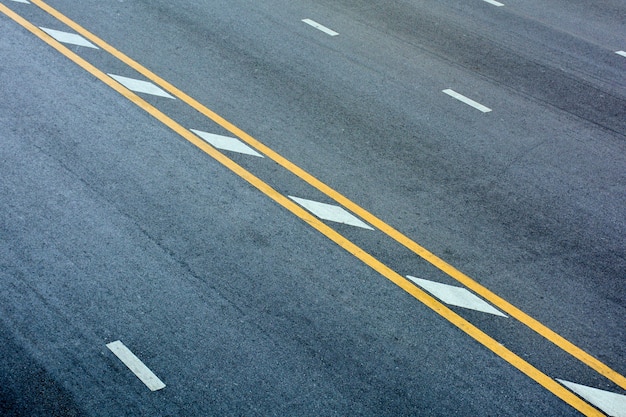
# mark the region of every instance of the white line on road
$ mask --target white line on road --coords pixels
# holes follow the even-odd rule
[[[497,1],[493,0],[482,0],[484,1],[495,6],[501,7],[505,5]]]
[[[558,379],[556,380],[602,410],[608,415],[614,417],[626,417],[626,396],[586,386],[563,380]]]
[[[336,36],[340,34],[336,32],[314,21],[310,19],[304,19],[301,21],[327,34],[331,36]]]
[[[99,49],[99,48],[81,36],[77,34],[60,31],[43,27],[40,27],[43,31],[47,33],[58,41],[62,43],[71,44],[79,46],[87,47],[95,49]]]
[[[120,340],[105,345],[152,391],[160,390],[166,386],[163,382],[126,347]]]
[[[30,4],[30,2],[26,0],[12,0],[12,1],[20,3],[29,4]]]
[[[447,89],[442,91],[444,93],[466,104],[479,110],[484,113],[491,112],[491,109],[454,91],[455,90]]]
[[[622,56],[626,57],[626,51],[619,50],[621,51],[616,51],[615,53]]]
[[[140,80],[121,76],[112,74],[107,74],[111,77],[124,86],[130,90],[135,92],[149,94],[172,99],[176,99],[175,98],[154,84],[150,82]]]

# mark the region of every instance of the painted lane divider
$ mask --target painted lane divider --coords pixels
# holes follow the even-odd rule
[[[96,49],[100,49],[99,48],[81,36],[77,34],[70,33],[47,28],[43,27],[39,27],[44,31],[61,43],[70,44]]]
[[[327,34],[331,36],[337,36],[340,34],[336,32],[314,21],[310,19],[304,19],[301,21]]]
[[[107,348],[117,357],[152,391],[156,391],[165,388],[166,385],[138,358],[137,358],[120,340],[106,344]]]
[[[626,57],[626,51],[625,51],[619,50],[621,51],[616,51],[615,53],[621,56],[622,56]]]
[[[482,0],[484,1],[495,6],[500,7],[504,6],[505,5],[497,1],[493,0]]]
[[[626,395],[617,394],[615,393],[590,387],[559,379],[556,380],[561,383],[579,395],[605,412],[608,416],[615,417],[626,417]]]
[[[242,178],[277,203],[301,219],[359,260],[388,279],[472,338],[575,409],[587,416],[603,416],[598,410],[504,346],[443,304],[331,228],[297,204],[202,140],[139,96],[115,81],[100,70],[57,41],[50,37],[38,28],[0,3],[0,11],[52,47],[165,125]]]
[[[30,4],[30,2],[26,0],[11,0],[11,1],[19,3],[28,4]]]
[[[250,147],[239,140],[231,137],[222,136],[206,132],[193,129],[189,129],[194,133],[211,145],[219,149],[239,153],[263,158],[263,156]]]
[[[442,90],[442,92],[468,105],[484,113],[490,112],[493,110],[467,97],[460,94],[455,91],[450,89],[445,89],[447,90]]]
[[[297,203],[313,214],[321,219],[332,221],[366,229],[373,230],[374,229],[350,213],[340,206],[323,203],[296,197],[292,196],[288,196],[289,198]]]
[[[626,389],[626,378],[603,363],[485,287],[397,230],[288,160],[202,104],[121,52],[41,0],[32,0],[35,5],[90,40],[115,57],[150,80],[164,88],[191,107],[248,144],[302,180],[360,217],[385,234],[469,289],[493,304],[538,334],[621,387]]]
[[[448,263],[383,221],[286,159],[245,132],[191,97],[127,56],[41,0],[32,0],[35,5],[95,43],[107,52],[155,83],[169,91],[181,100],[225,129],[229,131],[299,178],[348,209],[361,217],[399,243],[449,276],[492,303],[526,326],[574,357],[626,390],[626,378],[572,343],[494,293]]]
[[[418,278],[411,276],[407,276],[407,278],[442,301],[447,304],[478,311],[503,317],[509,317],[504,314],[466,289],[461,287],[457,287],[449,285]]]
[[[172,99],[176,99],[161,88],[150,82],[145,81],[112,74],[107,74],[112,78],[130,90],[139,93],[143,93]]]
[[[114,83],[100,71],[63,46],[45,37],[41,31],[0,3],[0,10],[19,24],[133,102],[202,150],[229,168],[280,204],[305,221],[343,248],[393,282],[401,288],[432,309],[544,387],[586,415],[600,415],[597,411],[566,390],[560,389],[558,384],[516,355],[502,346],[468,322],[429,296],[407,281],[346,239],[314,218],[307,217],[306,212],[297,209],[268,185],[208,146],[199,141],[188,131],[136,95],[122,89],[120,84]],[[147,77],[173,91],[188,104],[227,129],[248,142],[255,143],[254,139],[154,74],[62,15],[39,0],[32,0],[38,6],[59,19]],[[580,355],[591,362],[584,362],[619,384],[623,377],[558,335],[545,328],[551,341],[581,360]],[[478,290],[486,293],[516,313],[530,320],[534,320],[458,271],[404,236],[405,238],[419,249],[408,248],[454,278],[460,281],[459,277],[449,273],[446,268],[478,286]],[[337,193],[342,198],[358,212],[364,213],[376,222],[397,235],[387,234],[400,242],[397,237],[402,235],[366,211]],[[282,158],[267,147],[265,148],[273,157]],[[563,344],[567,347],[578,351],[572,352],[564,348]],[[256,143],[256,148],[264,147],[264,144]],[[309,183],[309,178],[299,177]],[[302,171],[302,175],[311,175]],[[292,166],[297,171],[302,169]]]

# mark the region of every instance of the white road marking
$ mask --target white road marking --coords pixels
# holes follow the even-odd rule
[[[195,134],[216,148],[220,149],[254,156],[263,158],[263,156],[239,140],[231,137],[222,136],[206,132],[193,129],[189,129]]]
[[[47,28],[41,26],[40,28],[58,41],[62,43],[70,44],[87,47],[95,49],[99,49],[99,48],[81,36],[77,34],[70,33]]]
[[[619,50],[621,51],[616,51],[615,53],[622,56],[626,57],[626,51]]]
[[[29,4],[30,4],[30,2],[26,0],[10,0],[12,1],[20,3]]]
[[[484,1],[495,6],[501,7],[505,5],[497,1],[493,0],[482,0]]]
[[[340,34],[336,32],[314,21],[310,19],[304,19],[301,21],[327,34],[331,36],[336,36]]]
[[[407,276],[407,278],[447,304],[474,310],[503,317],[509,317],[504,314],[489,304],[466,289],[417,278],[412,276]]]
[[[154,84],[150,82],[140,80],[121,76],[112,74],[108,74],[108,75],[127,88],[135,92],[142,93],[164,97],[172,99],[176,99],[175,98]]]
[[[599,408],[608,415],[614,417],[626,417],[626,396],[586,386],[563,380],[556,379],[561,383],[592,404]]]
[[[454,91],[455,90],[448,89],[441,91],[444,93],[466,104],[479,110],[484,113],[490,112],[493,110],[489,108]]]
[[[166,386],[163,382],[128,349],[120,340],[105,345],[152,391],[160,390]]]
[[[291,199],[316,216],[322,219],[345,224],[366,229],[373,230],[374,229],[341,207],[324,203],[314,201],[291,196],[287,196]]]

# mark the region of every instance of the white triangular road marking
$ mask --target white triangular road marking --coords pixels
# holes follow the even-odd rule
[[[407,276],[407,278],[430,293],[444,302],[451,305],[479,311],[503,317],[509,317],[504,314],[483,300],[464,288],[452,286],[422,279],[411,276]]]
[[[319,218],[335,222],[342,223],[371,230],[375,230],[374,229],[341,207],[337,206],[305,199],[291,196],[288,197]]]
[[[623,395],[586,386],[563,380],[556,379],[562,384],[594,405],[610,416],[615,417],[626,417],[626,395]]]
[[[99,48],[81,36],[77,34],[60,31],[43,27],[40,28],[58,41],[62,43],[71,44],[79,46],[87,47],[95,49],[99,49]]]
[[[145,81],[121,76],[112,74],[108,74],[108,75],[127,88],[135,92],[142,93],[174,99],[175,98],[154,84],[150,82]]]
[[[193,129],[189,129],[194,133],[207,142],[216,148],[229,151],[250,155],[263,158],[263,156],[239,140],[231,137],[222,136],[214,134]]]

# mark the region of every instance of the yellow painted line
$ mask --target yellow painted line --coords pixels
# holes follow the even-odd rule
[[[43,31],[0,3],[0,11],[94,76],[145,111],[163,124],[226,167],[280,205],[292,213],[371,268],[385,277],[465,333],[565,402],[586,416],[604,416],[601,412],[587,403],[557,382],[533,366],[443,304],[350,241],[297,204],[274,189],[269,185],[233,161],[137,95],[73,52]]]
[[[622,388],[626,390],[626,378],[574,344],[474,280],[360,206],[291,162],[171,84],[113,47],[78,24],[40,0],[32,0],[33,3],[138,72],[171,93],[179,99],[227,130],[275,162],[332,199],[419,256],[469,289],[473,291],[537,333]]]

